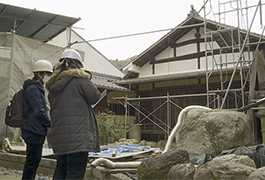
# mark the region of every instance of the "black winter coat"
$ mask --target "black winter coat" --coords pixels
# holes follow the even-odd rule
[[[90,75],[81,70],[75,69],[64,71],[57,75],[56,73],[46,82],[46,87],[49,91],[48,99],[49,99],[51,109],[50,113],[52,122],[51,129],[51,143],[54,153],[58,155],[62,155],[75,153],[80,152],[98,152],[100,151],[97,122],[91,105],[95,104],[99,99],[100,93],[94,85],[90,80]]]
[[[24,90],[23,113],[24,116],[26,116],[28,112],[30,114],[28,115],[25,123],[22,127],[22,137],[28,145],[29,144],[43,144],[45,139],[45,137],[47,134],[47,127],[50,127],[51,123],[51,121],[47,114],[47,109],[44,90],[41,84],[35,80],[31,79],[29,79],[24,82],[23,86]]]

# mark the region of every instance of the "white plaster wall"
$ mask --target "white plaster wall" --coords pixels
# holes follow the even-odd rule
[[[196,33],[196,29],[193,29],[189,31],[186,35],[181,37],[177,42],[178,43],[189,40],[194,39],[195,39],[195,35],[194,34]]]
[[[151,67],[150,63],[146,63],[145,65],[141,67],[139,75],[139,77],[141,77],[153,75],[152,72],[152,65]]]
[[[214,58],[212,56],[208,56],[207,58],[208,64],[208,70],[214,69],[216,70],[218,66],[218,69],[220,69],[221,64],[223,65],[222,67],[223,69],[227,68],[231,68],[230,69],[235,67],[239,59],[239,53],[228,53],[230,54],[215,55]],[[206,59],[205,57],[201,57],[200,60],[201,70],[206,70]],[[245,53],[244,54],[245,60],[249,60],[253,59],[252,54],[249,56],[247,52]],[[240,63],[237,67],[239,68],[240,67]]]
[[[163,75],[164,74],[168,74],[169,70],[169,64],[171,63],[164,63],[162,64],[155,64],[155,74]]]
[[[155,64],[155,75],[159,75],[176,73],[181,72],[193,71],[197,69],[197,60],[195,59],[190,59],[192,60],[179,61],[175,61],[167,63]],[[190,44],[192,45],[188,45],[181,47],[176,48],[176,52],[177,56],[185,55],[197,51],[196,44]],[[159,60],[163,59],[172,58],[174,55],[174,49],[170,47],[168,47],[163,51],[155,57],[155,60]],[[142,68],[141,66],[139,77],[142,77],[152,75],[153,77],[152,70],[152,66],[148,61]],[[192,30],[189,32],[183,37],[177,41],[177,43],[185,41],[189,39],[194,39],[194,34],[197,30]]]
[[[170,47],[167,48],[155,57],[155,60],[157,60],[169,58],[174,56],[174,49]]]
[[[200,61],[200,69],[198,69],[198,62],[197,58],[188,60],[178,61],[167,62],[163,63],[155,64],[155,74],[152,74],[152,66],[148,61],[144,66],[140,68],[140,72],[139,77],[151,76],[171,74],[180,73],[192,72],[201,71],[206,71],[206,58],[201,56]],[[227,63],[221,68],[234,68],[236,63],[239,58],[239,53],[229,53],[231,54],[214,55],[214,57],[210,55],[207,58],[208,71],[220,69],[220,63]],[[176,55],[181,56],[197,52],[197,46],[194,42],[194,44],[187,45],[180,47],[176,48]],[[156,61],[163,60],[174,57],[174,48],[168,47],[154,58]],[[175,43],[183,42],[195,38],[194,34],[197,32],[193,29]],[[214,49],[218,49],[219,45],[215,42],[211,43],[207,43],[207,50]],[[203,41],[200,45],[200,52],[205,51],[205,45],[206,45]],[[203,28],[200,28],[201,38],[204,38]],[[245,57],[249,56],[245,52]],[[208,38],[211,34],[207,34]]]
[[[192,60],[181,61],[177,61],[169,63],[157,64],[155,66],[155,74],[159,75],[172,74],[178,73],[180,72],[184,72],[195,71],[193,70],[197,69],[197,60],[195,59],[190,59]]]
[[[210,42],[204,43],[205,42],[201,43],[200,44],[200,49],[201,51],[205,51],[206,47],[207,44],[207,50],[211,50],[213,46],[213,49],[218,49],[219,47],[219,45],[214,41],[212,42],[208,43]]]
[[[197,48],[196,44],[191,44],[187,45],[176,48],[176,56],[181,56],[186,55],[188,54],[197,52]]]
[[[206,70],[206,59],[207,58],[203,57],[201,58],[200,59],[200,70]],[[213,64],[213,60],[211,59],[214,59],[210,56],[208,57],[207,57],[208,66],[208,70],[212,69],[214,67]]]
[[[188,60],[182,61],[177,61],[170,63],[169,69],[169,73],[171,74],[179,72],[185,72],[192,71],[196,70],[198,65],[197,64],[197,59],[192,59]]]

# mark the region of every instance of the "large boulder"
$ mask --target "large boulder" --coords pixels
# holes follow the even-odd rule
[[[167,179],[167,175],[172,166],[176,165],[177,164],[185,164],[189,163],[189,155],[187,151],[179,149],[173,149],[165,153],[157,155],[158,156],[151,157],[145,160],[143,160],[137,170],[137,173],[138,179],[142,180],[147,179]]]
[[[249,126],[249,116],[243,113],[234,111],[222,110],[193,109],[191,109],[184,115],[182,120],[182,124],[176,134],[176,144],[177,148],[184,149],[193,154],[201,154],[205,153],[210,154],[217,154],[221,153],[221,151],[242,145],[252,145],[252,135],[251,130]]]
[[[256,167],[254,161],[247,156],[243,156],[243,155],[238,156],[234,154],[229,154],[231,155],[227,155],[219,157],[214,158],[213,160],[208,162],[202,166],[197,169],[194,176],[194,180],[200,180],[205,179],[209,180],[220,179],[227,179],[231,180],[246,179],[250,174],[256,170]]]
[[[172,179],[181,180],[193,180],[193,177],[195,173],[196,169],[194,165],[190,163],[186,164],[178,164],[173,166],[170,170],[167,176],[167,179],[172,180],[170,179],[174,180]]]
[[[265,179],[265,167],[261,167],[263,168],[260,168],[256,170],[250,175],[245,179],[247,180],[260,180]]]

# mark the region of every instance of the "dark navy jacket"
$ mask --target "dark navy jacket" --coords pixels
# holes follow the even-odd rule
[[[45,96],[44,90],[41,84],[35,80],[31,79],[29,79],[24,82],[23,86],[24,90],[24,97],[23,106],[24,104],[23,113],[25,117],[26,115],[26,123],[23,125],[22,130],[22,137],[28,145],[29,144],[43,144],[45,139],[45,137],[47,134],[47,127],[50,127],[51,123],[51,121],[47,114],[47,110]],[[26,114],[29,113],[29,115]]]

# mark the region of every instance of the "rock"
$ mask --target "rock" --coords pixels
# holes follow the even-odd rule
[[[125,138],[121,138],[117,141],[120,142],[127,142],[127,139]]]
[[[171,179],[188,180],[193,180],[193,177],[195,173],[196,169],[194,165],[190,163],[186,164],[178,164],[173,166],[170,170],[167,176],[167,179]]]
[[[128,143],[131,144],[139,144],[139,141],[135,139],[129,139]]]
[[[157,147],[157,143],[152,141],[147,141],[146,144],[146,146],[155,147]]]
[[[139,180],[148,179],[166,179],[168,173],[172,166],[176,165],[177,164],[185,164],[189,163],[189,155],[187,151],[179,149],[173,149],[167,152],[150,158],[142,161],[140,165],[137,170],[137,175],[139,179]]]
[[[184,115],[182,120],[182,124],[177,132],[175,137],[176,141],[177,148],[183,149],[187,150],[190,154],[201,154],[205,153],[210,154],[219,154],[224,150],[228,149],[242,145],[252,145],[252,135],[250,127],[248,126],[249,118],[246,114],[240,112],[224,110],[215,110],[195,109],[191,109]]]
[[[140,141],[139,145],[144,146],[158,147],[158,144],[156,142],[143,140],[141,141]]]
[[[161,141],[157,142],[157,146],[161,148],[164,148],[166,144],[166,141],[164,140],[159,140]]]
[[[220,155],[205,154],[199,154],[201,155],[195,154],[189,154],[190,162],[191,163],[194,165],[198,166],[202,166],[203,165],[207,162],[212,160],[214,158]]]
[[[133,144],[139,144],[139,141],[135,139],[130,139],[122,138],[120,139],[119,139],[117,143],[120,144],[128,144],[126,143]]]
[[[146,145],[146,141],[145,140],[141,140],[143,141],[140,141],[139,145],[144,146]]]
[[[252,160],[247,156],[238,156],[234,154],[229,154],[231,155],[220,156],[222,157],[217,157],[203,165],[203,166],[199,167],[194,176],[194,180],[209,179],[209,180],[220,179],[227,179],[231,180],[240,179],[246,179],[250,174],[256,170],[256,167],[254,161]]]
[[[247,180],[260,180],[265,179],[265,167],[261,167],[263,168],[260,168],[256,170],[250,175],[245,179]]]

